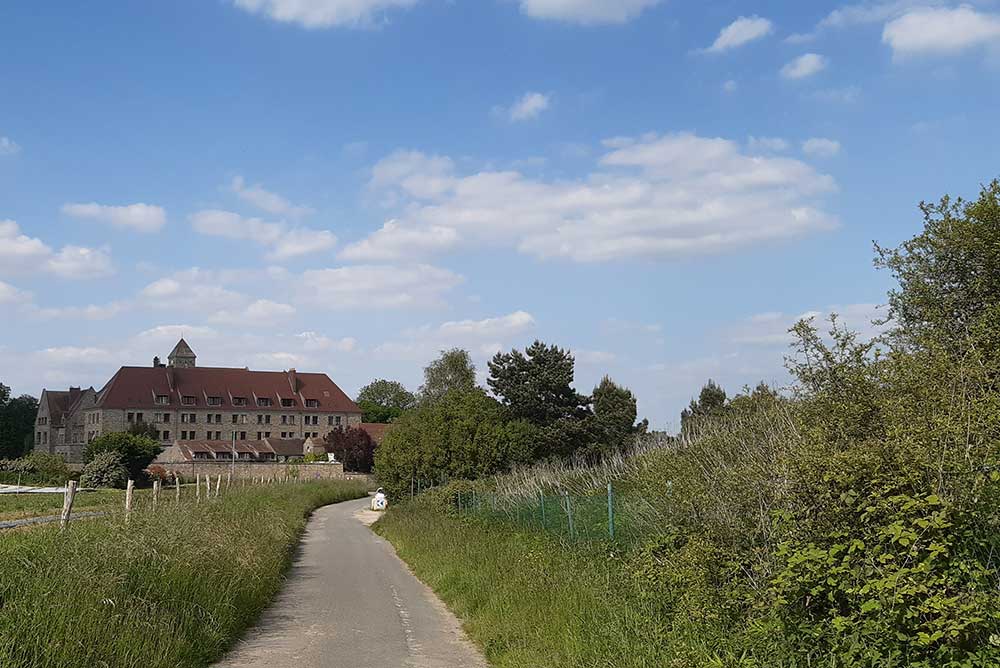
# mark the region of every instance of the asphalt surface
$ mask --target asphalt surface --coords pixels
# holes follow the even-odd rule
[[[370,500],[364,499],[324,507],[313,514],[300,550],[283,589],[256,627],[216,667],[221,668],[256,667],[287,668],[488,668],[488,663],[464,635],[459,623],[428,587],[414,577],[389,543],[367,528],[377,515],[368,510]]]

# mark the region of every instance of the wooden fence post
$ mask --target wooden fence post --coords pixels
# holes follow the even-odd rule
[[[215,497],[218,498],[220,493],[220,492],[222,477],[220,473],[217,477],[215,491]]]
[[[161,481],[157,479],[153,481],[152,498],[152,508],[154,512],[157,510],[159,498],[160,489]]]
[[[200,503],[201,495],[201,481],[200,474],[195,474],[196,484],[196,502]]]
[[[205,479],[205,484],[206,500],[210,500],[212,496],[211,483],[211,476],[208,474],[206,474]]]
[[[69,522],[77,486],[77,482],[72,480],[68,482],[67,487],[64,493],[64,502],[60,522],[60,530],[64,530]]]
[[[133,505],[134,481],[130,479],[127,482],[125,501],[126,521],[127,523],[129,521]]]
[[[172,474],[174,475],[175,489],[175,504],[179,506],[181,496],[181,492],[180,488],[179,477],[176,471]]]

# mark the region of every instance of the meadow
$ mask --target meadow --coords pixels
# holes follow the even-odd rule
[[[236,487],[216,498],[193,503],[193,489],[175,506],[172,494],[164,494],[155,512],[146,493],[126,521],[115,491],[106,495],[112,515],[97,519],[73,522],[65,532],[54,525],[0,534],[0,664],[6,668],[43,668],[70,665],[158,668],[209,666],[250,626],[279,589],[309,514],[317,507],[366,495],[365,486],[348,482],[307,482]]]

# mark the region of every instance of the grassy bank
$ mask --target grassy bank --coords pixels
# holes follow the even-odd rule
[[[55,515],[60,513],[63,503],[63,494],[8,494],[0,495],[0,520],[6,520]],[[74,510],[92,510],[113,507],[117,508],[124,503],[124,492],[120,490],[101,490],[90,492],[79,492],[74,501]]]
[[[316,507],[365,495],[365,487],[350,483],[313,482],[237,489],[212,502],[164,504],[156,514],[147,508],[134,513],[128,524],[120,514],[105,519],[75,523],[62,534],[54,526],[0,535],[0,666],[41,668],[70,665],[157,668],[205,666],[215,659],[251,624],[278,590],[308,515]]]

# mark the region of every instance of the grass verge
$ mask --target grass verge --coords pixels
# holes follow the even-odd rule
[[[218,658],[258,616],[278,590],[309,513],[317,507],[366,495],[365,487],[354,483],[311,482],[236,489],[221,498],[199,503],[164,504],[157,513],[147,509],[133,513],[128,523],[120,513],[100,520],[77,522],[64,533],[52,526],[14,533],[0,533],[0,666],[7,668],[44,668],[69,665],[150,668],[201,667]]]

